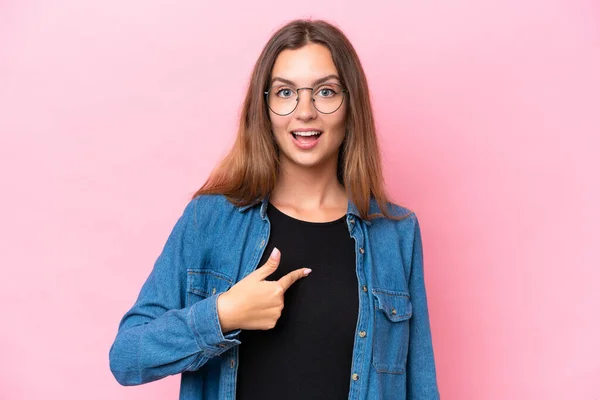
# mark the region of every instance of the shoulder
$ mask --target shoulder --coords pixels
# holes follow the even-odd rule
[[[226,215],[232,212],[238,212],[239,208],[231,203],[224,195],[215,195],[211,194],[209,195],[202,195],[192,198],[185,207],[182,218],[197,225],[203,225],[216,217]]]
[[[189,202],[188,207],[192,206],[194,209],[202,211],[205,210],[214,210],[215,208],[219,210],[232,210],[238,208],[230,202],[224,195],[218,194],[204,194],[195,197]]]
[[[388,218],[383,216],[375,218],[371,221],[372,228],[379,229],[397,234],[401,236],[413,236],[415,232],[419,229],[419,224],[417,216],[415,212],[405,207],[392,202],[387,202],[387,208],[392,218]],[[371,200],[370,209],[370,214],[383,214],[381,209],[375,200]]]
[[[402,206],[392,202],[387,202],[387,206],[392,215],[399,218],[406,219],[416,218],[414,211]]]
[[[393,218],[388,218],[384,217],[374,219],[376,220],[384,220],[389,221],[398,222],[406,220],[416,220],[417,218],[415,212],[409,209],[408,208],[392,202],[387,202],[386,206],[388,211]],[[381,208],[375,199],[371,199],[370,202],[369,214],[374,215],[382,215],[383,213]]]

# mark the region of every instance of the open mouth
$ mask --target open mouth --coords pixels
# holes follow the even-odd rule
[[[310,143],[315,141],[319,138],[322,133],[321,131],[315,130],[313,131],[296,132],[292,131],[291,134],[293,135],[294,139],[302,143]]]

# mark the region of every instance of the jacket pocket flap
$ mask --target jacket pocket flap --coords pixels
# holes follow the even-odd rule
[[[385,313],[385,314],[390,321],[395,322],[406,320],[412,316],[412,306],[409,294],[405,292],[400,292],[374,289],[373,294],[375,298],[376,308]]]
[[[232,285],[233,281],[228,277],[213,270],[209,269],[188,269],[187,272],[188,276],[187,283],[188,284],[187,291],[199,295],[203,297],[207,297],[227,291]]]

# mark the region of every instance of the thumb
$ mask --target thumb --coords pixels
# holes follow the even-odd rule
[[[263,280],[276,271],[279,265],[281,255],[280,251],[276,248],[274,248],[268,260],[261,267],[254,271],[254,275],[260,280]]]

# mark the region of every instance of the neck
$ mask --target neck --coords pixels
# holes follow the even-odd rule
[[[347,199],[346,192],[343,186],[339,181],[337,177],[337,156],[326,165],[310,167],[306,167],[281,160],[279,172],[276,185],[274,190],[270,197],[270,201],[276,205],[282,205],[294,208],[298,210],[312,210],[338,208],[346,209],[347,205]]]

